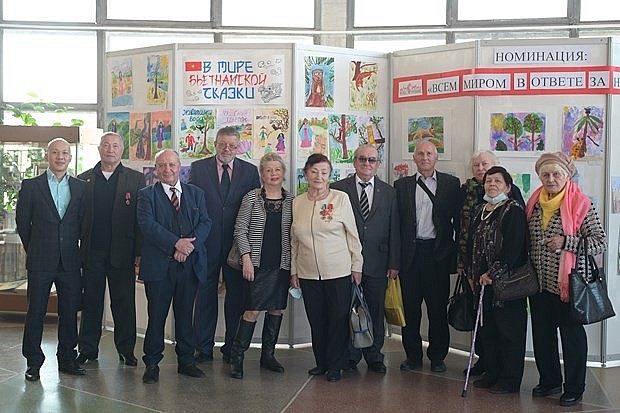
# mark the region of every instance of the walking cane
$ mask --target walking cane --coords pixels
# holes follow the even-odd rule
[[[482,305],[485,285],[482,285],[481,288],[479,300],[474,329],[472,337],[472,341],[467,370],[465,382],[461,397],[467,397],[467,390],[473,358],[475,351],[475,341],[478,329],[478,326],[483,324],[482,317]]]

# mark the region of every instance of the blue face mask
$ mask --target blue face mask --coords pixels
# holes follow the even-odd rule
[[[499,204],[501,202],[507,199],[508,199],[508,197],[506,193],[500,193],[499,195],[493,198],[492,198],[485,194],[483,198],[484,200],[485,201],[493,205]]]

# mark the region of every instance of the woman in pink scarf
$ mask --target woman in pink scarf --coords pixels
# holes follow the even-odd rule
[[[540,284],[540,292],[529,298],[531,311],[534,353],[539,374],[539,383],[533,390],[533,397],[541,397],[561,393],[564,381],[564,391],[560,399],[560,406],[571,406],[580,401],[585,388],[587,349],[587,337],[583,326],[571,320],[569,298],[569,272],[575,267],[578,242],[581,236],[586,235],[588,240],[589,254],[598,255],[606,251],[606,236],[595,208],[591,201],[571,179],[576,170],[572,160],[562,152],[542,154],[534,167],[543,185],[533,193],[527,204],[526,209],[531,239],[531,260],[537,272]],[[557,333],[558,327],[560,331],[565,375],[563,381],[558,350]],[[581,259],[578,264],[579,271],[584,271],[586,261]]]

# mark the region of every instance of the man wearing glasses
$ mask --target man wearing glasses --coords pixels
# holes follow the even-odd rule
[[[356,221],[359,237],[363,248],[362,252],[364,260],[362,275],[362,285],[373,322],[373,333],[374,341],[372,346],[361,350],[349,346],[349,359],[347,369],[354,370],[363,355],[369,370],[379,373],[386,373],[386,368],[381,350],[384,342],[384,303],[388,277],[394,278],[398,275],[400,266],[400,230],[398,206],[395,189],[375,176],[380,164],[378,152],[374,146],[367,144],[358,147],[354,154],[355,175],[336,182],[330,187],[347,193],[350,199]]]
[[[215,142],[216,156],[191,163],[189,183],[204,189],[208,213],[212,221],[212,227],[206,242],[208,257],[206,282],[199,283],[194,312],[194,344],[196,352],[195,359],[197,363],[213,360],[214,339],[218,316],[218,283],[221,270],[226,287],[224,310],[226,328],[224,345],[220,350],[226,363],[230,362],[230,350],[243,309],[243,278],[240,272],[227,265],[226,258],[231,248],[235,221],[243,196],[249,191],[260,186],[258,170],[253,164],[236,158],[240,137],[239,133],[234,127],[224,127],[217,131]]]

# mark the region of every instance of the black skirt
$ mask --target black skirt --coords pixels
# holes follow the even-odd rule
[[[250,281],[244,280],[246,302],[244,309],[258,311],[281,310],[286,308],[288,296],[288,289],[290,282],[290,271],[277,268],[273,269],[262,269],[254,267],[254,281]]]

